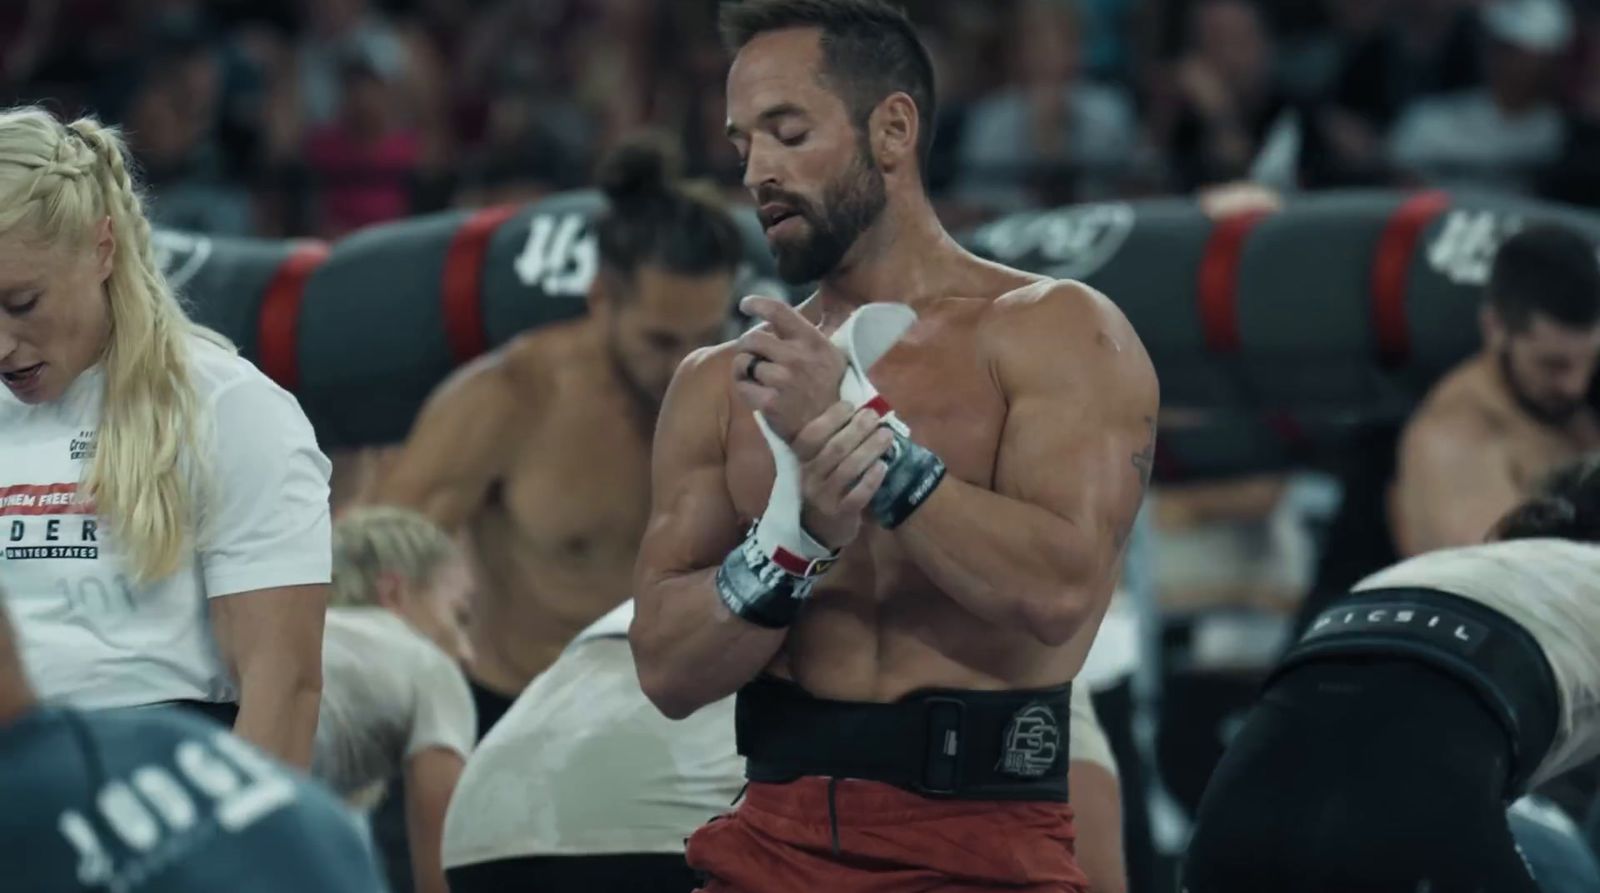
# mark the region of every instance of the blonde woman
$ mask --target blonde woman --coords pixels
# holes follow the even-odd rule
[[[343,515],[334,529],[334,607],[328,612],[324,648],[325,684],[312,773],[358,808],[375,805],[387,782],[398,774],[403,779],[406,837],[410,854],[410,873],[418,893],[447,893],[440,852],[446,810],[476,738],[477,720],[471,693],[457,662],[469,656],[464,621],[471,579],[460,553],[446,534],[419,514],[392,508],[356,508]]]
[[[6,537],[0,567],[25,664],[43,699],[87,709],[179,703],[231,725],[237,734],[291,765],[309,765],[321,684],[320,643],[331,568],[327,462],[297,401],[244,360],[220,337],[190,322],[153,261],[149,227],[119,133],[88,118],[64,124],[40,109],[0,111],[0,444],[0,529]]]

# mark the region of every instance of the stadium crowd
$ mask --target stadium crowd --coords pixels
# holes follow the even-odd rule
[[[0,10],[0,96],[10,104],[43,99],[65,115],[89,109],[130,129],[134,153],[158,197],[154,213],[161,226],[220,234],[336,235],[366,224],[451,207],[533,196],[588,184],[594,160],[624,135],[648,125],[681,137],[691,173],[735,184],[737,161],[723,135],[722,82],[728,56],[717,41],[711,0],[341,0],[259,3],[242,0],[20,0]],[[1535,0],[1327,0],[1294,4],[1225,0],[940,0],[910,10],[937,63],[942,103],[929,179],[948,219],[1104,197],[1179,193],[1249,175],[1279,187],[1306,188],[1428,182],[1493,187],[1587,204],[1600,202],[1591,150],[1600,120],[1600,8],[1584,0],[1565,5]]]

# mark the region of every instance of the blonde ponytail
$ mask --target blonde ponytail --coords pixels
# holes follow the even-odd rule
[[[231,349],[225,338],[191,323],[154,261],[150,228],[138,189],[126,164],[126,149],[118,131],[86,117],[64,127],[42,109],[23,108],[0,114],[0,233],[19,232],[48,244],[88,248],[98,222],[109,216],[115,243],[111,272],[105,287],[110,321],[110,340],[101,358],[104,371],[103,407],[94,456],[83,487],[113,531],[121,552],[139,581],[148,583],[178,571],[192,542],[195,514],[187,471],[205,475],[205,464],[189,465],[201,457],[198,400],[191,377],[188,336],[199,335]]]

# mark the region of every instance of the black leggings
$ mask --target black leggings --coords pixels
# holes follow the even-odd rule
[[[1270,688],[1220,762],[1201,803],[1184,870],[1183,893],[1540,893],[1510,835],[1504,798],[1511,749],[1504,728],[1466,686],[1419,663],[1402,659],[1323,658],[1289,671]]]
[[[684,855],[656,854],[615,854],[611,855],[529,857],[498,860],[449,869],[446,876],[452,893],[598,893],[690,893],[698,887],[697,875],[688,867]]]
[[[469,688],[473,697],[478,721],[478,741],[482,741],[494,726],[514,704],[515,698],[506,696],[477,682],[468,677]]]

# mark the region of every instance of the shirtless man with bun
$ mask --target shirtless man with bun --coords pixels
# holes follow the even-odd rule
[[[590,288],[588,315],[524,335],[461,370],[429,399],[399,455],[393,458],[371,501],[417,510],[450,532],[464,531],[477,576],[469,626],[473,657],[468,666],[482,738],[533,678],[551,664],[576,634],[632,596],[631,571],[648,512],[650,438],[659,404],[674,370],[690,351],[726,338],[736,272],[744,258],[743,243],[732,217],[712,194],[678,180],[672,158],[649,142],[622,145],[600,166],[599,179],[611,208],[595,225],[599,271]]]
[[[1600,267],[1594,243],[1580,233],[1554,224],[1530,226],[1508,239],[1496,253],[1481,314],[1484,348],[1437,384],[1403,432],[1390,508],[1397,549],[1402,556],[1481,542],[1493,523],[1526,495],[1531,486],[1554,468],[1600,446],[1600,420],[1586,398],[1600,359]]]
[[[1066,784],[1068,696],[1118,577],[1122,549],[1148,482],[1159,396],[1155,374],[1136,333],[1108,299],[1078,283],[1045,280],[981,260],[961,249],[941,228],[922,185],[935,105],[931,63],[904,14],[878,0],[752,0],[723,8],[723,28],[736,56],[727,81],[729,130],[784,278],[821,285],[798,311],[774,299],[748,298],[743,307],[766,322],[735,343],[693,353],[678,371],[664,403],[655,439],[652,513],[638,561],[632,643],[644,692],[667,716],[682,717],[737,692],[737,737],[751,784],[738,810],[705,826],[688,842],[688,864],[710,876],[709,890],[1084,890]],[[911,308],[916,322],[864,378],[830,338],[861,306],[880,301]],[[798,480],[774,483],[778,459],[796,462]]]

